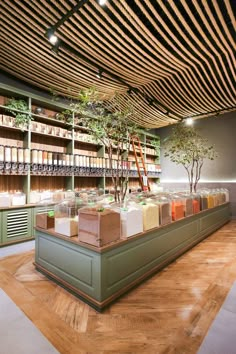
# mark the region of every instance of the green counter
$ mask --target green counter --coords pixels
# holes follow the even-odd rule
[[[172,223],[129,238],[100,248],[94,247],[78,241],[78,237],[65,237],[50,230],[36,229],[35,265],[37,269],[100,311],[106,306],[128,290],[165,266],[230,220],[230,207],[227,203],[222,205],[199,213]]]

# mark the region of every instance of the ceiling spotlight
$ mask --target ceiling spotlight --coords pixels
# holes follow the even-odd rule
[[[193,123],[193,119],[191,118],[187,118],[185,121],[186,125],[192,125]]]
[[[48,28],[45,34],[45,35],[48,39],[51,44],[55,45],[58,41],[58,37],[54,34],[55,32],[55,28],[53,27],[49,28]]]
[[[58,42],[58,37],[55,35],[51,35],[49,38],[49,42],[54,45]]]
[[[103,73],[102,69],[99,68],[98,70],[98,74],[97,72],[96,76],[98,79],[102,79],[102,73]]]
[[[105,5],[107,0],[99,0],[99,5],[103,6],[104,5]]]

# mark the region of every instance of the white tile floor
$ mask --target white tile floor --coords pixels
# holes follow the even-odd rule
[[[24,252],[31,250],[35,248],[35,241],[33,240],[31,241],[29,241],[7,246],[3,247],[0,248],[0,258],[1,258],[15,254],[21,253]]]
[[[46,338],[14,303],[2,289],[0,289],[0,344],[0,354],[5,354],[60,354],[59,353]]]
[[[236,324],[236,281],[230,291],[227,297],[215,319],[212,324],[204,340],[203,341],[197,354],[236,354],[236,338],[235,334]]]

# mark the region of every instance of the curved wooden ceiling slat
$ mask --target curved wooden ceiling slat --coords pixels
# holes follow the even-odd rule
[[[227,63],[229,67],[231,72],[233,75],[235,74],[231,61],[227,52],[223,46],[220,42],[213,30],[212,31],[211,25],[207,20],[202,11],[198,3],[196,1],[194,4],[203,22],[211,36],[214,41],[214,46],[208,38],[206,34],[202,31],[201,27],[198,22],[194,17],[186,3],[186,1],[183,1],[183,5],[186,10],[188,14],[202,38],[209,47],[215,54],[216,58],[218,58],[219,61],[221,66],[219,69],[223,68],[223,73],[224,73],[227,79],[227,81],[231,86],[232,89],[233,87],[229,77],[224,63],[222,59],[221,52],[222,51],[225,56],[227,60]],[[219,30],[218,26],[216,26],[216,22],[212,20],[212,15],[209,8],[206,3],[204,5],[207,12],[210,16],[210,18],[213,23],[217,28]],[[221,70],[218,71],[221,73]]]
[[[96,0],[89,0],[78,12],[73,14],[56,32],[62,42],[58,55],[52,54],[51,45],[45,36],[46,30],[57,23],[80,0],[4,0],[0,2],[1,24],[0,68],[6,72],[39,88],[45,90],[52,88],[62,96],[72,95],[76,97],[79,89],[95,86],[104,100],[111,100],[115,93],[119,95],[120,104],[123,108],[129,100],[134,108],[132,119],[138,124],[147,128],[160,127],[190,116],[201,118],[236,109],[236,95],[235,82],[236,78],[235,37],[236,26],[233,11],[233,0],[182,0],[178,1],[152,0],[135,0],[127,1],[107,0],[107,5],[101,7]],[[95,77],[99,67],[104,69],[102,81]],[[132,91],[132,95],[128,95],[127,91],[130,87],[137,88],[137,92]]]
[[[160,32],[162,36],[175,53],[181,57],[183,61],[189,64],[189,70],[193,70],[196,74],[198,78],[198,81],[200,81],[202,86],[206,88],[210,86],[214,93],[214,94],[218,94],[218,93],[212,80],[208,73],[200,61],[194,56],[176,36],[175,33],[170,31],[168,26],[163,19],[151,4],[149,5],[151,12],[154,16],[148,16],[148,14],[142,6],[140,0],[136,0],[136,1],[142,9],[142,10],[151,22],[152,22],[153,26],[156,26],[156,30]],[[158,20],[160,25],[165,29],[163,31],[161,27],[157,27],[157,25],[153,19],[153,17]],[[160,3],[161,5],[161,0]],[[169,33],[169,38],[168,36]]]
[[[223,88],[221,83],[225,84],[222,74],[217,65],[216,59],[208,50],[206,46],[204,46],[200,39],[197,36],[193,30],[188,24],[177,7],[174,1],[172,3],[172,7],[174,11],[177,15],[183,25],[185,29],[191,37],[191,41],[188,37],[178,24],[177,22],[162,2],[160,0],[160,5],[165,13],[166,13],[168,17],[175,26],[176,32],[177,30],[182,39],[186,43],[193,52],[196,60],[201,60],[205,65],[204,72],[208,71],[214,81],[213,84],[217,85],[218,88],[226,101],[230,106],[231,102],[228,102],[228,96],[225,91],[226,90],[230,96],[231,93],[228,89],[227,85]],[[216,75],[215,70],[220,77],[222,81],[222,83],[218,80]],[[198,45],[200,49],[197,48]],[[202,53],[204,51],[205,55]],[[212,61],[212,66],[211,64]]]

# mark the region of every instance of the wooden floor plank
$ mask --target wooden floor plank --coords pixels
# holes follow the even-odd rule
[[[61,354],[92,353],[144,353],[153,354],[164,353],[195,354],[236,278],[236,221],[231,221],[164,269],[119,299],[101,314],[96,311],[36,271],[32,264],[34,260],[34,252],[29,252],[0,259],[0,286],[33,322],[58,350]]]

